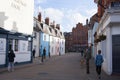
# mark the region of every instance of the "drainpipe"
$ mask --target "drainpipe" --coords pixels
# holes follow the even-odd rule
[[[9,66],[8,65],[8,55],[9,51],[8,38],[8,34],[7,32],[6,43],[6,56],[5,67]]]
[[[30,47],[31,59],[30,61],[32,64],[33,60],[33,55],[32,57],[33,53],[32,55],[32,49],[33,43],[32,45],[33,41],[33,37],[32,36],[28,36],[28,42],[30,42]]]

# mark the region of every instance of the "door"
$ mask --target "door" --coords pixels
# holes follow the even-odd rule
[[[112,56],[113,66],[112,64],[113,68],[113,73],[120,73],[120,35],[113,35],[112,38],[112,47],[113,51],[112,49],[113,53],[112,51]]]

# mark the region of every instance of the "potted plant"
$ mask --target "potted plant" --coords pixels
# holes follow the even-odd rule
[[[101,40],[105,40],[106,39],[106,35],[103,34],[99,36],[100,41]]]

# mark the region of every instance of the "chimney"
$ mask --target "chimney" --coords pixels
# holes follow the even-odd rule
[[[50,25],[54,30],[55,27],[55,21],[53,21]]]
[[[59,31],[60,29],[60,24],[56,24],[56,27]]]
[[[41,13],[39,11],[38,17],[38,21],[41,22]]]
[[[45,20],[45,24],[49,25],[49,17],[46,17]]]
[[[88,19],[86,19],[86,25],[88,25]]]

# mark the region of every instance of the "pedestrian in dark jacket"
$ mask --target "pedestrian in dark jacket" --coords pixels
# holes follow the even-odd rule
[[[14,61],[15,55],[13,50],[11,50],[8,54],[8,59],[9,63],[8,66],[8,71],[14,71]]]
[[[34,48],[32,52],[33,54],[33,58],[35,58],[35,54],[36,52]]]
[[[104,60],[103,61],[103,56],[101,54],[101,50],[98,50],[98,55],[97,53],[95,61],[96,67],[96,71],[98,75],[99,80],[101,78],[100,74],[101,76],[101,70],[102,64]]]
[[[89,66],[89,61],[91,58],[91,49],[92,48],[88,47],[85,52],[85,55],[84,56],[86,60],[86,73],[89,74],[90,73]]]
[[[44,47],[43,52],[44,60],[46,57],[46,47],[45,49]]]

